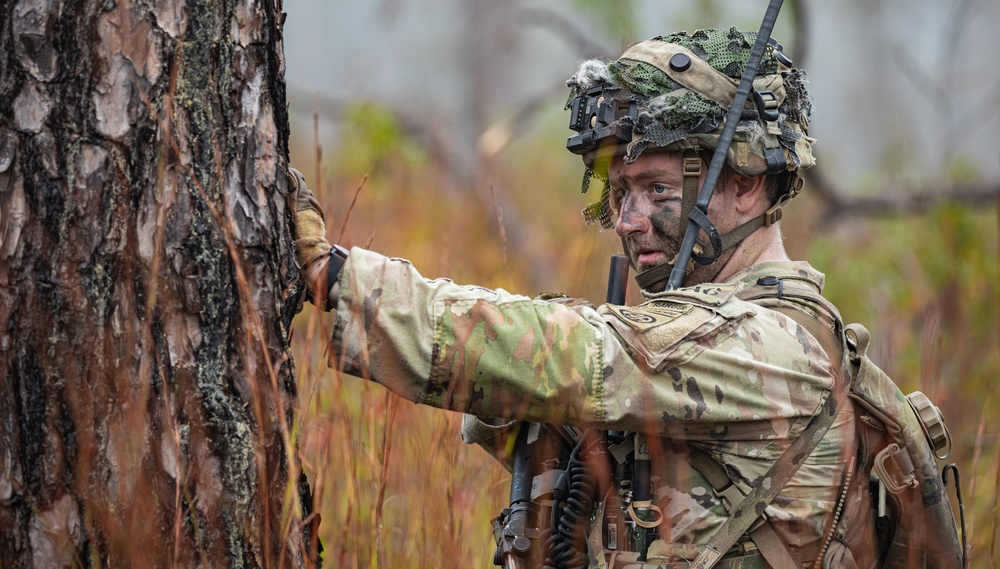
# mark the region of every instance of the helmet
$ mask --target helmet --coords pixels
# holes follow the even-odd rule
[[[606,180],[608,163],[616,156],[631,164],[644,151],[661,150],[691,153],[715,150],[757,32],[707,29],[661,36],[631,45],[616,62],[607,63],[597,60],[584,61],[567,84],[572,90],[566,108],[571,110],[570,127],[576,133],[567,140],[567,149],[582,156],[586,167],[582,191],[586,193],[592,175]],[[797,171],[814,165],[811,147],[814,140],[807,135],[811,106],[802,71],[793,67],[792,61],[781,52],[781,45],[771,39],[759,66],[753,89],[726,157],[726,163],[735,173],[746,176],[787,173],[775,197],[782,204],[799,191],[802,183]],[[601,200],[583,211],[588,223],[599,221],[605,229],[613,225],[606,186]]]

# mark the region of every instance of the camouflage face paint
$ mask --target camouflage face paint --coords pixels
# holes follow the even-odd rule
[[[680,242],[679,233],[680,216],[669,204],[664,206],[657,212],[650,216],[650,221],[652,232],[658,242],[662,244],[660,248],[672,258],[679,247]]]

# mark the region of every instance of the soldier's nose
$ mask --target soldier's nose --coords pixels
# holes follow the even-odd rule
[[[627,203],[622,205],[615,223],[615,231],[622,237],[624,237],[645,232],[649,226],[649,221],[647,217],[637,211]]]

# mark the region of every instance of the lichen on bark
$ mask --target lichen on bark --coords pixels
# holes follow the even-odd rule
[[[143,0],[85,1],[71,6],[62,0],[19,0],[1,5],[0,49],[0,267],[0,407],[13,410],[0,419],[0,528],[0,558],[8,568],[56,564],[156,566],[214,564],[218,559],[233,567],[305,566],[310,538],[297,530],[283,534],[286,491],[299,489],[306,516],[311,506],[289,443],[296,390],[287,343],[297,278],[286,198],[287,126],[279,26],[273,3],[199,0],[150,3]]]

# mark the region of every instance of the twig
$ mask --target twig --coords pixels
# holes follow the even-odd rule
[[[983,448],[983,442],[987,420],[987,411],[989,400],[987,399],[983,406],[980,422],[977,431],[976,442],[974,448],[971,470],[970,491],[970,504],[976,504],[978,472],[979,465]],[[974,536],[975,508],[971,508],[968,524],[968,531],[970,536]],[[970,550],[967,555],[971,554]]]
[[[413,113],[391,105],[387,104],[383,107],[390,113],[403,132],[420,142],[421,146],[436,163],[440,164],[449,172],[459,172],[461,162],[452,146],[451,134],[440,126],[446,123],[443,117],[431,114],[425,110],[421,113]],[[307,101],[312,100],[314,112],[335,121],[341,120],[341,116],[355,101],[316,94],[311,94],[300,88],[289,87],[287,91],[293,110],[310,108]]]
[[[1000,520],[1000,445],[997,449],[996,474],[994,488],[994,498],[992,506],[992,520],[990,536],[991,536],[989,562],[990,569],[995,569],[996,565],[996,556],[997,534],[998,520]]]
[[[385,492],[388,482],[389,465],[392,446],[392,435],[398,403],[398,398],[386,389],[385,394],[385,405],[383,439],[383,452],[382,467],[375,512],[375,520],[376,542],[373,551],[373,562],[372,567],[377,569],[378,563],[378,556],[382,543],[382,515]]]
[[[503,217],[503,211],[497,201],[494,187],[490,183],[489,188],[493,200],[500,237],[501,236],[503,260],[508,282],[508,288],[513,291],[513,281],[508,260],[507,243],[507,239]]]
[[[337,243],[342,243],[346,228],[352,212],[354,208],[359,195],[367,180],[372,172],[370,168],[364,175],[355,192],[349,207],[345,215],[337,241]]]
[[[809,191],[818,195],[826,204],[825,212],[821,216],[824,224],[829,225],[852,218],[861,217],[885,217],[889,216],[921,213],[939,204],[951,202],[982,205],[994,203],[1000,196],[1000,182],[985,182],[969,184],[957,184],[932,191],[915,191],[911,188],[886,188],[880,196],[856,198],[847,197],[846,192],[835,186],[822,169],[815,167],[804,171],[804,176],[807,181]]]
[[[520,21],[523,25],[538,27],[549,31],[562,40],[577,53],[590,57],[612,57],[616,50],[611,46],[595,42],[591,39],[594,34],[585,33],[560,14],[548,8],[525,8],[520,11]]]
[[[323,193],[322,182],[322,146],[319,140],[319,112],[315,110],[313,114],[315,162],[315,168],[314,178],[317,190],[321,194]]]
[[[801,0],[790,0],[787,4],[788,8],[787,13],[791,15],[793,29],[791,41],[786,45],[790,47],[786,52],[794,61],[797,67],[805,67],[810,54],[809,49],[809,39],[811,34],[809,8],[809,2]]]

